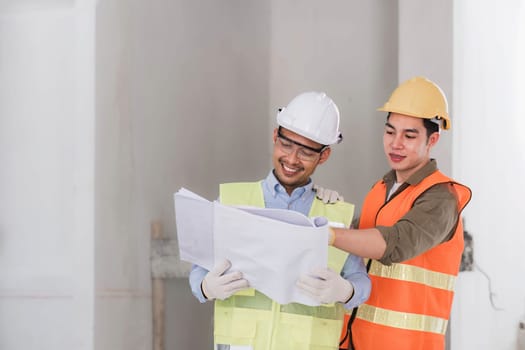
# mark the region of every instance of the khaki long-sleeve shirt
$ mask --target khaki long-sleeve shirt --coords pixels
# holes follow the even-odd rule
[[[439,184],[432,187],[422,194],[415,202],[411,210],[392,226],[377,226],[386,243],[386,249],[384,255],[379,261],[386,265],[401,262],[417,256],[439,244],[448,240],[452,237],[456,227],[458,218],[458,210],[456,197],[449,184]],[[437,162],[432,159],[429,163],[412,175],[391,195],[390,200],[410,185],[415,185],[437,170]],[[396,179],[395,171],[391,170],[383,178],[387,186],[387,194],[395,183]]]

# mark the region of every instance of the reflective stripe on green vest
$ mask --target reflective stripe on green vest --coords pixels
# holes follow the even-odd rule
[[[216,344],[251,345],[254,350],[329,350],[337,349],[345,310],[343,306],[339,303],[314,307],[296,303],[282,305],[275,302],[261,293],[253,289],[249,289],[240,292],[223,301],[215,300],[215,328],[214,332]],[[264,207],[264,197],[260,181],[253,183],[240,183],[224,184],[220,186],[220,203],[228,205],[250,205],[258,207]],[[342,202],[326,205],[316,198],[312,205],[309,216],[325,216],[330,222],[341,223],[348,228],[353,215],[354,205]],[[341,271],[348,254],[334,247],[329,247],[328,256],[328,266],[335,271]]]

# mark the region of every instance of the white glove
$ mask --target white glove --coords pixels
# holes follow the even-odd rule
[[[316,193],[317,198],[323,201],[323,203],[328,204],[333,204],[337,202],[338,201],[344,201],[344,199],[337,191],[323,188],[316,184],[313,184],[313,189]]]
[[[297,286],[304,294],[309,296],[321,304],[330,304],[336,302],[346,303],[353,295],[354,290],[351,283],[329,268],[318,268],[311,271],[310,275],[301,275],[296,284]]]
[[[206,275],[202,283],[202,290],[205,297],[209,300],[218,299],[223,300],[229,297],[235,293],[250,286],[247,280],[242,278],[242,273],[238,271],[224,273],[231,267],[231,262],[225,259],[215,265],[211,271]]]

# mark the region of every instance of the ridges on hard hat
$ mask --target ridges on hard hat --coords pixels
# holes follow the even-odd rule
[[[430,80],[424,77],[419,76],[410,79],[402,83],[394,90],[389,99],[378,111],[392,112],[415,117],[433,120],[437,120],[441,121],[441,127],[446,130],[450,128],[451,124],[450,118],[448,112],[448,103],[445,95],[439,86]]]
[[[324,145],[330,145],[338,143],[342,141],[342,135],[339,129],[339,125],[340,117],[338,108],[331,98],[322,92],[305,92],[295,97],[286,107],[281,109],[277,116],[277,123],[281,126],[318,143]]]

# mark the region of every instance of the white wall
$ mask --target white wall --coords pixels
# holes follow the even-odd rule
[[[0,7],[0,154],[2,169],[0,175],[0,235],[1,239],[0,270],[0,348],[12,350],[45,349],[91,349],[93,314],[92,269],[93,203],[92,196],[93,174],[93,157],[90,151],[93,145],[92,110],[92,83],[93,61],[90,57],[93,26],[90,22],[90,3],[86,1],[75,4],[71,1],[3,1]]]
[[[473,198],[465,212],[467,230],[474,236],[474,261],[489,275],[490,283],[479,270],[460,274],[453,313],[452,334],[453,349],[490,349],[515,350],[519,319],[525,312],[525,263],[523,256],[525,237],[522,220],[525,191],[521,181],[525,176],[525,145],[523,141],[524,113],[523,102],[525,98],[523,61],[524,62],[525,39],[523,26],[525,22],[525,5],[523,1],[513,0],[503,2],[471,0],[454,3],[455,12],[454,61],[454,111],[458,115],[454,140],[454,175],[473,189]],[[503,310],[495,310],[489,299],[489,286],[492,287],[494,306]]]

